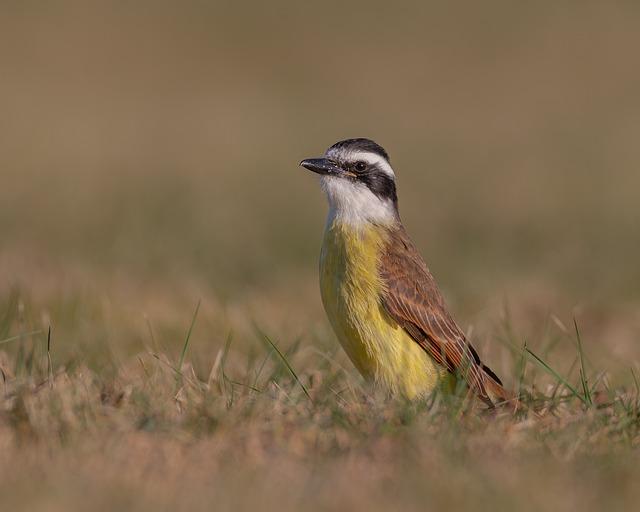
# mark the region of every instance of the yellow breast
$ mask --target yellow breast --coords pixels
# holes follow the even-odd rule
[[[446,372],[430,358],[383,309],[380,298],[383,287],[378,270],[379,255],[386,242],[385,229],[373,226],[355,228],[341,223],[332,223],[326,228],[320,261],[320,282],[322,299],[327,315],[339,341],[355,366],[364,377],[383,386],[392,394],[414,398],[432,392]]]

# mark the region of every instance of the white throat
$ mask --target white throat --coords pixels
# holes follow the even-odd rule
[[[321,185],[327,196],[329,204],[328,226],[337,222],[347,224],[354,227],[363,227],[370,224],[389,225],[397,221],[397,214],[395,206],[391,200],[380,198],[370,191],[368,187],[362,183],[354,182],[347,179],[333,176],[320,176]]]

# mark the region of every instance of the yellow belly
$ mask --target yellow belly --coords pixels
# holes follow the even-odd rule
[[[320,262],[320,283],[322,299],[327,315],[339,341],[355,366],[364,377],[384,387],[392,394],[415,398],[431,393],[441,382],[446,372],[427,355],[385,311],[379,300],[383,287],[377,268],[378,256],[385,242],[383,229],[378,227],[356,228],[341,224],[328,225],[325,233]]]

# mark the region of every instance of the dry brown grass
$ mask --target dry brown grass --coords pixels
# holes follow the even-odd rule
[[[287,353],[287,361],[297,369],[300,381],[295,380],[275,353],[267,349],[241,362],[235,350],[221,350],[209,371],[199,375],[189,363],[177,374],[174,360],[147,351],[118,366],[117,373],[109,377],[80,365],[48,373],[46,360],[28,351],[21,364],[2,355],[2,367],[5,379],[2,415],[0,477],[4,506],[29,510],[78,510],[89,497],[95,510],[144,510],[153,508],[186,510],[231,509],[324,509],[363,508],[377,510],[435,507],[541,510],[599,510],[605,507],[624,508],[639,497],[635,477],[636,455],[640,442],[640,404],[638,391],[610,390],[605,381],[595,385],[594,406],[587,408],[563,386],[534,385],[536,369],[530,367],[525,386],[531,410],[516,417],[504,411],[490,416],[453,397],[440,396],[421,404],[394,403],[375,396],[325,354],[302,348]]]
[[[631,369],[640,375],[640,255],[637,192],[640,187],[640,86],[638,8],[632,3],[583,2],[574,6],[542,1],[527,6],[497,2],[330,3],[311,7],[292,1],[256,5],[191,2],[58,2],[55,7],[26,2],[4,2],[0,31],[0,342],[0,366],[3,376],[0,404],[0,510],[149,509],[486,509],[623,510],[637,503],[638,393]],[[398,174],[402,217],[442,286],[456,317],[483,356],[512,389],[522,385],[538,415],[488,417],[468,412],[454,396],[416,405],[390,402],[363,386],[329,331],[318,297],[316,263],[325,206],[314,180],[295,164],[347,136],[371,136],[389,149]],[[595,405],[584,405],[573,317],[581,328],[586,370]],[[520,373],[524,342],[576,390],[574,394],[530,358]],[[258,331],[266,332],[278,345],[312,397],[308,399]],[[179,377],[175,372],[197,301],[201,304]],[[49,376],[45,333],[51,324],[53,377]]]

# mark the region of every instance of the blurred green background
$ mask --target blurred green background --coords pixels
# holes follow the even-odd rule
[[[554,313],[568,326],[574,313],[585,326],[588,348],[623,364],[639,355],[640,247],[638,192],[640,185],[640,5],[634,2],[338,2],[225,2],[185,1],[41,2],[4,0],[0,6],[0,297],[6,310],[19,311],[5,329],[8,335],[27,328],[55,325],[59,352],[108,342],[113,350],[140,350],[150,319],[169,343],[180,342],[198,298],[204,301],[195,347],[220,346],[227,331],[257,321],[287,339],[310,332],[328,334],[316,287],[317,260],[326,207],[314,177],[297,167],[300,159],[318,155],[339,138],[370,136],[388,150],[398,176],[401,214],[465,330],[472,326],[485,346],[509,310],[522,337],[543,337]]]

